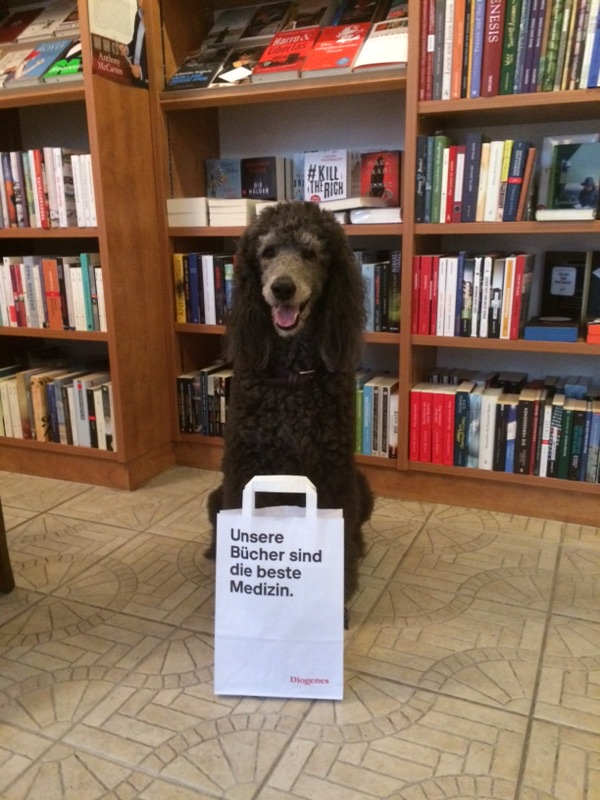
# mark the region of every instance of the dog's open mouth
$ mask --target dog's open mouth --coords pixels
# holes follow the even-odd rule
[[[283,330],[290,331],[294,329],[299,324],[300,316],[305,304],[301,306],[287,305],[281,305],[272,308],[272,317],[274,322],[277,327]]]

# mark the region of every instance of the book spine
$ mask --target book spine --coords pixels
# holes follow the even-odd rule
[[[502,221],[515,221],[523,181],[526,159],[529,147],[529,142],[522,140],[516,140],[513,144],[508,172],[503,212],[502,217]]]
[[[481,157],[482,134],[478,132],[469,132],[466,138],[465,167],[464,184],[462,200],[461,219],[462,222],[474,222],[476,217],[476,210],[478,190],[480,161]]]
[[[426,172],[427,144],[427,136],[418,134],[416,148],[416,172],[415,195],[415,222],[420,223],[425,222],[425,194]]]
[[[536,92],[538,81],[538,72],[540,64],[544,27],[547,13],[548,13],[547,0],[539,0],[539,6],[535,29],[529,81],[526,91],[530,93]]]
[[[528,33],[532,0],[522,0],[520,24],[518,29],[516,55],[514,73],[513,94],[521,93],[521,83],[525,67],[525,63]]]
[[[478,98],[481,94],[482,63],[485,27],[486,0],[475,0],[473,34],[471,48],[471,64],[469,82],[469,98]]]
[[[468,446],[469,404],[470,392],[468,391],[459,389],[456,393],[455,402],[454,439],[453,462],[454,466],[467,467]]]
[[[496,96],[499,91],[499,84],[502,53],[502,39],[507,0],[499,0],[499,2],[489,2],[486,6],[484,38],[482,61],[481,96]]]
[[[521,0],[507,0],[503,37],[501,63],[499,84],[498,91],[499,95],[509,95],[513,93],[514,85],[514,78],[517,49],[517,39],[521,15]]]

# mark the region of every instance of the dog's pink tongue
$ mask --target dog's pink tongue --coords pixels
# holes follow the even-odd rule
[[[299,312],[297,307],[289,306],[278,306],[274,311],[274,317],[277,325],[282,328],[287,328],[293,326],[296,322]]]

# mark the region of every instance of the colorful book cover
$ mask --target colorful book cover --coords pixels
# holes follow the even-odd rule
[[[370,152],[361,154],[360,173],[360,195],[364,197],[375,197],[384,198],[388,206],[400,206],[401,168],[401,151],[397,150],[389,151],[382,151]]]
[[[350,72],[353,61],[366,38],[370,28],[370,23],[365,22],[345,25],[331,26],[323,29],[310,52],[307,56],[302,71],[302,77],[315,77],[325,75],[344,74]]]
[[[210,50],[196,49],[190,52],[179,66],[176,71],[168,81],[165,87],[166,91],[190,89],[199,89],[208,87],[222,64],[227,52],[225,48]]]
[[[5,82],[3,87],[16,89],[26,86],[38,84],[45,73],[52,65],[66,53],[73,43],[71,39],[51,39],[37,43]]]
[[[295,78],[299,76],[307,55],[312,48],[321,30],[317,25],[309,28],[287,30],[276,33],[264,51],[252,74],[252,82],[260,82]]]
[[[83,77],[83,65],[81,40],[73,43],[63,55],[53,63],[47,71],[43,74],[42,79],[45,82],[49,82],[75,80],[81,80]]]

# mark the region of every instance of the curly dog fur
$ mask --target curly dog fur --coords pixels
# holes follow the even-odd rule
[[[206,555],[214,558],[216,517],[220,509],[241,508],[243,488],[253,476],[261,474],[295,474],[308,476],[316,488],[320,508],[343,508],[345,529],[345,601],[350,599],[358,587],[358,563],[363,551],[362,525],[371,515],[373,499],[365,477],[357,470],[354,459],[355,435],[355,403],[354,372],[360,360],[364,319],[363,282],[345,234],[332,214],[311,203],[288,202],[267,208],[241,237],[237,251],[232,306],[228,319],[226,354],[234,369],[226,425],[222,484],[209,497],[209,514],[213,527],[213,540]],[[277,495],[262,498],[261,505],[295,504],[298,498]]]

